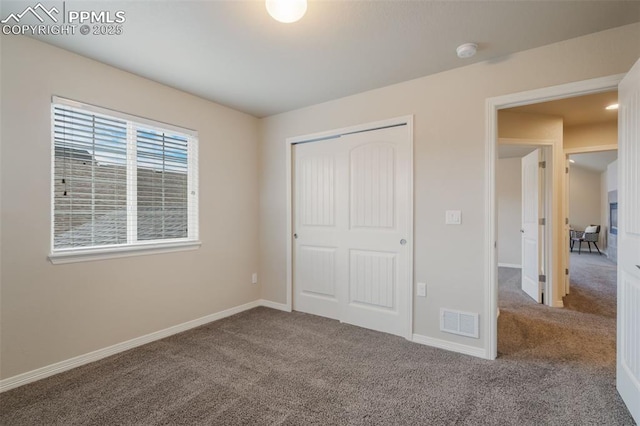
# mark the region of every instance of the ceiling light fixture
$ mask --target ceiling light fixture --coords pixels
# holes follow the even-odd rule
[[[292,23],[297,21],[305,15],[307,8],[307,0],[266,0],[266,8],[270,16],[276,20],[283,23]]]
[[[617,110],[619,106],[618,102],[610,105],[609,104],[606,108],[606,110]]]
[[[462,59],[469,58],[475,55],[478,47],[478,45],[474,43],[465,43],[457,47],[456,52],[458,57]]]
[[[575,160],[571,159],[569,159],[570,164],[571,163],[575,163]]]

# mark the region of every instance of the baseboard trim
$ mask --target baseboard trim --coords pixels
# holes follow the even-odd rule
[[[262,299],[258,301],[260,306],[268,307],[269,308],[283,311],[288,312],[292,312],[292,311],[288,306],[287,304],[280,303],[267,300],[263,299]]]
[[[257,300],[231,308],[158,331],[91,352],[11,377],[0,380],[0,393],[40,380],[107,357],[184,331],[260,306],[266,306],[270,308],[278,309],[277,303],[261,300]]]
[[[412,334],[412,340],[413,342],[450,351],[485,359],[488,359],[484,349],[462,344],[452,342],[417,334]]]
[[[502,267],[513,268],[521,269],[523,267],[519,264],[503,263],[498,262],[498,267]]]
[[[565,307],[564,306],[563,300],[561,299],[553,302],[552,307],[561,308]]]

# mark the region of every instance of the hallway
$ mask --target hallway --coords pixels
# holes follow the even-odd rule
[[[520,269],[512,268],[499,268],[499,300],[500,316],[498,322],[498,356],[569,361],[605,369],[610,372],[612,383],[615,379],[616,299],[616,265],[603,256],[585,253],[580,255],[573,253],[571,257],[571,281],[570,294],[564,297],[564,309],[554,308],[534,303],[520,288]]]

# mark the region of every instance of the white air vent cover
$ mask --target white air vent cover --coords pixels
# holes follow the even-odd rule
[[[479,318],[478,314],[457,311],[441,308],[440,313],[440,330],[446,332],[471,337],[478,338],[479,336],[478,318]]]

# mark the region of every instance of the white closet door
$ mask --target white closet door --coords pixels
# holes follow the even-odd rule
[[[346,228],[346,222],[340,212],[339,190],[341,182],[346,180],[344,167],[340,152],[338,139],[319,142],[299,144],[294,146],[294,248],[294,284],[293,309],[299,311],[336,319],[341,319],[340,288],[344,286],[345,250],[340,245],[341,236]]]
[[[410,244],[411,166],[409,129],[406,125],[340,136],[334,139],[297,145],[295,149],[294,233],[298,236],[295,240],[294,281],[294,309],[341,320],[347,323],[407,337],[409,333],[411,274]]]

